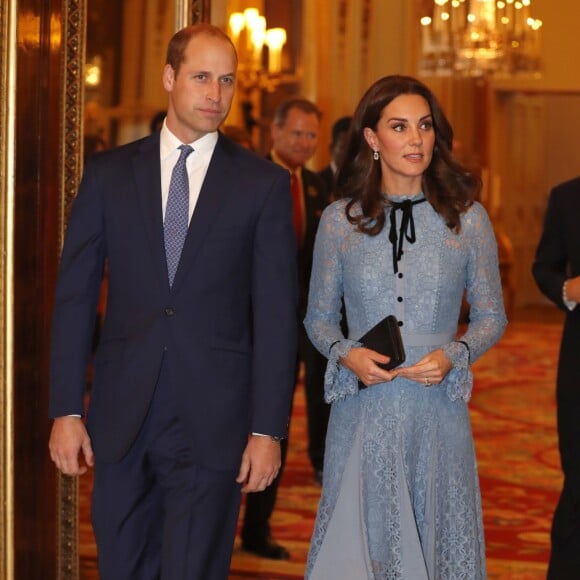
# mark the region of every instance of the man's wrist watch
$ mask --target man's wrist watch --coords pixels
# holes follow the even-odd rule
[[[279,442],[286,438],[285,437],[270,435],[259,433],[252,432],[252,436],[265,437],[267,437],[271,439],[272,441]]]

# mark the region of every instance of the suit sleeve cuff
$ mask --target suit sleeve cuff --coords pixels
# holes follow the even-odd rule
[[[566,288],[568,281],[565,281],[562,288],[562,299],[564,304],[569,311],[573,311],[576,306],[577,304],[578,303],[567,298]]]

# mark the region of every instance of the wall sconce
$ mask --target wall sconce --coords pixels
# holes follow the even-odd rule
[[[275,28],[267,29],[266,18],[255,8],[248,8],[241,12],[233,12],[229,18],[229,25],[231,37],[238,53],[239,64],[238,69],[238,81],[240,87],[247,99],[254,90],[265,90],[272,93],[282,81],[282,51],[287,39],[286,30],[282,28]],[[267,46],[267,65],[264,67],[264,46]]]
[[[271,73],[277,73],[281,72],[282,66],[282,49],[287,40],[286,31],[284,28],[273,28],[266,31],[265,41],[269,50],[268,71]]]
[[[87,62],[85,66],[85,85],[89,88],[97,88],[100,84],[101,80],[102,66],[102,58],[98,55]]]

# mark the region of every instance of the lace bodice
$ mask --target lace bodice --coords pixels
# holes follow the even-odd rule
[[[375,237],[358,232],[345,216],[346,200],[339,200],[327,208],[323,214],[316,241],[308,307],[305,325],[312,342],[330,360],[324,388],[327,401],[357,393],[356,377],[348,370],[337,364],[337,360],[357,344],[356,340],[387,314],[395,314],[402,323],[403,340],[416,336],[440,334],[451,338],[444,348],[455,366],[448,378],[448,393],[451,398],[469,398],[472,377],[468,371],[467,348],[453,341],[457,332],[458,320],[464,289],[470,306],[470,321],[468,329],[462,339],[469,344],[471,363],[482,355],[501,335],[506,324],[497,259],[497,246],[490,221],[484,207],[477,202],[462,216],[460,234],[452,232],[428,202],[415,205],[413,211],[417,240],[414,244],[405,242],[397,274],[393,270],[391,247],[388,237],[388,225]],[[344,337],[341,331],[341,300],[343,295],[350,336]]]

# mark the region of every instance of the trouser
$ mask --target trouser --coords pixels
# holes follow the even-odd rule
[[[123,459],[113,464],[96,461],[92,508],[92,519],[97,544],[99,573],[103,580],[227,580],[228,576],[241,497],[239,484],[235,482],[236,472],[208,469],[195,463],[175,410],[175,398],[171,396],[171,385],[166,364],[163,364],[153,400],[147,417],[134,444]]]

